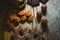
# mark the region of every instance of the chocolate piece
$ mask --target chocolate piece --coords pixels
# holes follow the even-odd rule
[[[41,9],[44,16],[47,14],[47,5],[46,4],[42,4]]]
[[[47,19],[46,18],[42,18],[41,21],[41,28],[43,29],[43,33],[44,32],[48,31]]]
[[[37,21],[40,22],[41,20],[42,15],[42,11],[37,11]]]

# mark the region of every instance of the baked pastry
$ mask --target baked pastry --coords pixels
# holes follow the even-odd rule
[[[27,20],[29,21],[27,22],[32,22],[34,17],[34,16],[31,15]]]
[[[5,23],[7,26],[8,29],[9,27],[9,30],[13,30],[14,28],[13,22],[12,24],[10,21],[10,19],[7,19]]]
[[[16,16],[14,20],[17,20],[15,21],[19,22],[22,20],[20,18]]]
[[[30,16],[32,15],[32,12],[29,10],[24,14],[29,17]]]
[[[13,15],[9,16],[9,18],[10,23],[11,23],[15,26],[13,27],[17,27],[18,26],[20,21],[21,21],[20,18],[14,15]]]
[[[19,16],[23,16],[25,14],[26,10],[23,10],[18,13]]]
[[[24,21],[26,20],[26,16],[25,15],[21,17],[21,20]]]
[[[15,19],[15,15],[10,15],[9,17],[10,21],[14,20]]]
[[[14,21],[20,22],[20,18],[14,15],[10,15],[9,17],[10,21],[16,20]]]
[[[43,15],[46,15],[47,9],[47,5],[46,4],[42,4],[41,9],[43,13]]]

